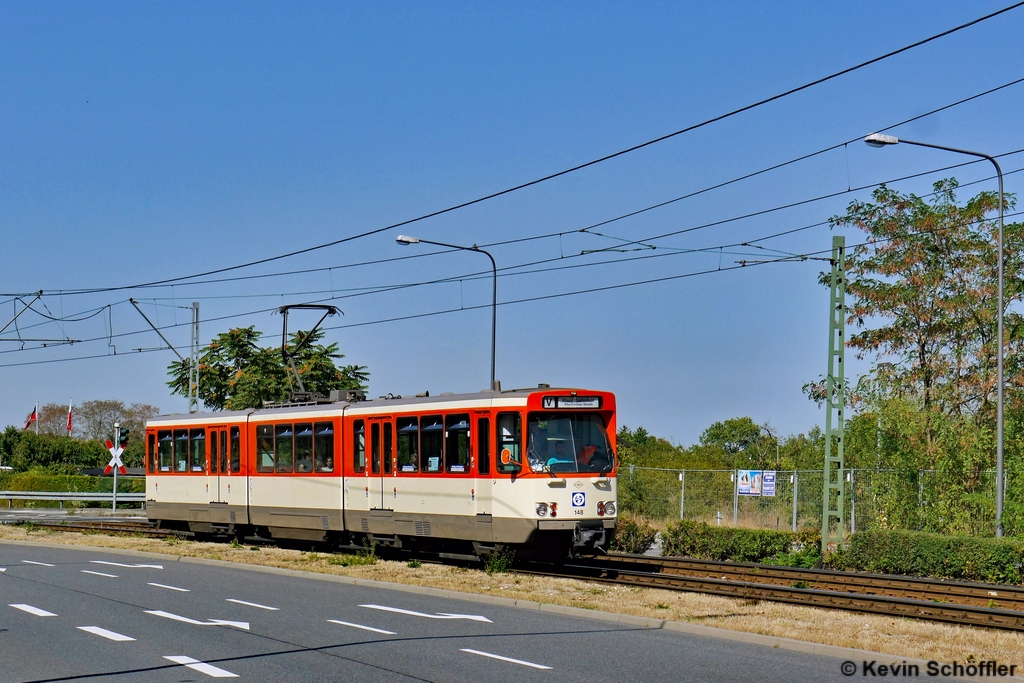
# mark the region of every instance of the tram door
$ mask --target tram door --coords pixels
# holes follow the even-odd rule
[[[475,489],[475,522],[474,539],[485,543],[493,541],[493,484],[494,452],[492,446],[494,442],[494,430],[492,421],[487,411],[478,411],[474,416],[471,436],[472,460]]]
[[[369,445],[370,451],[369,476],[369,496],[371,509],[384,510],[393,510],[393,500],[395,496],[393,471],[394,459],[394,438],[393,423],[391,418],[371,418],[370,423]]]
[[[226,428],[211,428],[208,434],[208,449],[210,461],[208,471],[209,502],[214,503],[226,502],[221,489],[222,485],[221,476],[227,474],[228,463],[227,452],[228,445]]]

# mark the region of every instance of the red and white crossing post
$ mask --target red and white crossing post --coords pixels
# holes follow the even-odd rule
[[[105,444],[112,456],[110,461],[104,470],[104,474],[110,474],[113,470],[112,509],[116,511],[117,476],[119,472],[126,475],[126,469],[122,462],[121,457],[124,449],[117,443],[107,440]],[[114,422],[114,438],[119,440],[120,430],[120,426],[118,422]]]

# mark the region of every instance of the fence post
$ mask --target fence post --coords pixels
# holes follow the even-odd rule
[[[794,470],[791,478],[793,485],[793,496],[792,519],[792,529],[795,534],[797,530],[798,493],[798,471]]]
[[[919,480],[918,503],[919,531],[923,529],[924,522],[923,501],[923,470],[919,470],[918,474]]]
[[[850,489],[851,515],[850,519],[851,523],[851,534],[856,533],[855,514],[855,471],[852,467],[849,471]]]
[[[680,520],[684,519],[685,505],[685,469],[679,473],[679,480],[681,484],[680,512]]]
[[[733,474],[734,486],[734,492],[733,511],[734,515],[733,525],[734,527],[738,526],[738,479],[739,481],[738,470],[735,470]]]

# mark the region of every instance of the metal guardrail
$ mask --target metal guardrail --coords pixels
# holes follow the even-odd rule
[[[113,492],[50,492],[28,491],[0,491],[0,500],[4,499],[8,500],[8,508],[13,507],[13,500],[25,500],[58,501],[62,509],[64,501],[77,501],[113,503]],[[118,503],[145,503],[145,492],[132,493],[124,492],[117,492],[117,499]]]

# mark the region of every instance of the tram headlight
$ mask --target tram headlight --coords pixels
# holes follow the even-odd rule
[[[540,502],[536,504],[536,514],[540,517],[544,517],[548,515],[548,507],[547,503]]]
[[[614,516],[616,513],[616,506],[614,501],[609,501],[604,503],[604,511],[605,515],[610,516]]]

